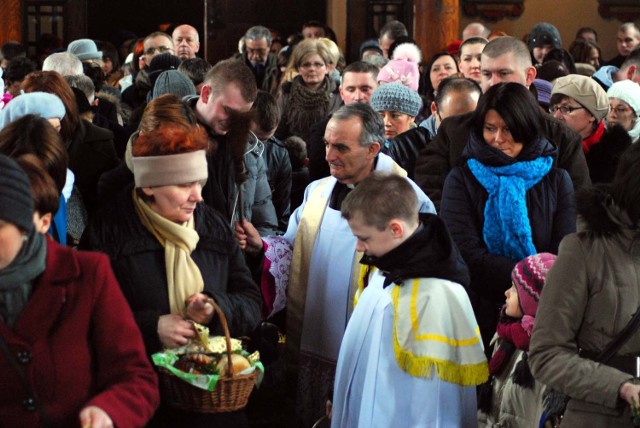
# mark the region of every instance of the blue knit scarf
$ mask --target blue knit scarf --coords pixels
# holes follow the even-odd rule
[[[532,232],[527,210],[525,194],[531,188],[539,182],[550,171],[553,161],[552,157],[541,157],[534,160],[516,162],[510,165],[496,167],[486,166],[475,159],[469,159],[467,163],[473,175],[488,192],[488,198],[485,206],[484,215],[483,237],[490,253],[507,257],[513,260],[521,260],[527,256],[537,253],[532,240]]]

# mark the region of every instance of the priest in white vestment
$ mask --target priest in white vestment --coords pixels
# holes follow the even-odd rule
[[[333,384],[339,348],[353,307],[353,297],[360,274],[359,260],[361,255],[356,253],[356,240],[340,212],[341,203],[353,188],[373,171],[387,171],[406,177],[406,173],[389,157],[379,152],[384,139],[384,124],[378,114],[367,104],[355,103],[343,107],[334,113],[325,130],[326,159],[329,164],[331,176],[311,183],[306,189],[303,203],[291,216],[285,237],[294,247],[287,294],[287,369],[290,377],[297,380],[297,412],[299,426],[311,426],[313,421],[324,414],[324,406]],[[416,192],[420,213],[435,213],[434,205],[416,184],[405,178]]]

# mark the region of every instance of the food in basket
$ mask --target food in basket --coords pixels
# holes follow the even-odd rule
[[[238,374],[251,367],[250,361],[242,355],[233,353],[231,355],[231,362],[233,369],[233,373]],[[217,373],[221,376],[226,376],[228,372],[228,367],[229,367],[227,355],[222,355],[218,362],[216,366]]]
[[[196,353],[192,354],[187,354],[183,355],[175,362],[174,367],[186,373],[199,374],[217,374],[216,363],[215,359],[208,355],[200,353]]]
[[[197,338],[189,341],[188,345],[168,350],[165,352],[179,356],[173,367],[186,373],[195,374],[216,374],[220,376],[225,376],[229,373],[228,366],[228,358],[226,354],[226,340],[224,336],[217,336],[209,337],[209,328],[193,322],[197,334]],[[255,362],[259,361],[259,354],[255,353],[247,357],[240,354],[243,352],[241,340],[231,338],[231,360],[233,369],[233,373],[237,375],[252,366],[251,362]]]
[[[198,336],[185,346],[152,355],[153,362],[159,368],[163,398],[173,406],[184,410],[207,413],[229,412],[238,410],[246,406],[249,396],[255,385],[259,385],[262,379],[264,368],[259,360],[259,352],[250,355],[242,349],[241,342],[235,339],[230,339],[225,317],[221,310],[214,303],[214,307],[221,321],[226,337],[209,337],[209,332],[207,328],[194,323]],[[232,360],[233,374],[230,377],[227,362],[228,358]],[[227,371],[225,375],[217,373],[223,370],[222,364]],[[229,351],[232,357],[228,357],[227,340],[229,340]],[[236,365],[239,360],[244,368]],[[221,368],[215,366],[222,361]]]

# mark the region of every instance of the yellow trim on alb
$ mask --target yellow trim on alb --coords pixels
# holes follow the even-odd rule
[[[412,376],[429,378],[435,373],[442,380],[464,386],[480,385],[488,379],[488,367],[481,344],[479,330],[469,303],[461,305],[453,293],[442,293],[442,289],[429,289],[433,287],[447,287],[447,284],[432,283],[428,280],[417,278],[407,282],[401,286],[394,285],[390,292],[394,308],[394,351],[399,367]],[[452,318],[457,322],[466,323],[467,335],[474,331],[474,336],[465,338],[449,337],[446,333],[453,334],[453,330],[445,327],[447,331],[439,332],[419,333],[420,329],[430,324],[427,320],[451,316],[451,311],[455,312]],[[418,304],[428,305],[423,311],[418,311]],[[399,319],[403,315],[410,318],[400,324]],[[400,304],[401,296],[404,303]]]

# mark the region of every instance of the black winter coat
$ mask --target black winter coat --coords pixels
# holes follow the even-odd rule
[[[73,138],[68,144],[67,150],[69,158],[69,168],[75,175],[75,184],[80,192],[90,219],[96,209],[98,181],[102,174],[115,168],[120,162],[116,153],[113,141],[113,133],[109,130],[97,126],[85,120],[80,120],[77,130]]]
[[[490,254],[483,237],[484,211],[489,194],[475,177],[465,162],[463,166],[455,167],[445,181],[440,214],[447,225],[469,269],[471,277],[470,293],[483,338],[487,344],[493,334],[497,324],[499,309],[505,300],[504,292],[511,286],[511,271],[518,261],[500,255]],[[557,254],[559,243],[564,236],[576,231],[576,218],[572,182],[566,170],[552,168],[548,174],[537,184],[527,191],[525,197],[532,233],[532,241],[537,251]],[[467,145],[463,154],[464,159],[474,158],[483,164],[489,166],[503,166],[515,161],[496,149],[488,145],[480,138],[473,138]],[[544,156],[557,156],[557,149],[544,138],[537,142],[525,145],[516,161],[528,161]]]
[[[615,175],[619,160],[623,153],[632,143],[631,137],[621,126],[617,125],[606,129],[599,142],[593,145],[585,156],[589,170],[592,183],[608,183],[612,181]]]
[[[115,274],[143,335],[147,352],[151,354],[162,349],[157,332],[159,316],[170,313],[167,287],[164,249],[140,221],[135,211],[131,194],[133,186],[131,185],[119,192],[107,208],[98,212],[83,236],[81,247],[104,252],[109,256]],[[200,269],[204,280],[204,291],[213,297],[226,316],[232,337],[246,335],[255,329],[260,321],[261,297],[259,289],[253,280],[231,230],[219,212],[202,203],[195,210],[195,228],[201,238],[191,256]],[[222,330],[215,317],[209,327],[216,334],[222,334]]]
[[[324,138],[326,127],[331,117],[331,115],[311,127],[309,133],[309,140],[306,142],[309,161],[308,166],[309,177],[310,181],[314,181],[326,177],[330,176],[330,169],[326,159],[326,152]]]
[[[424,149],[431,140],[429,136],[429,132],[425,127],[418,126],[398,135],[394,138],[388,141],[384,146],[383,153],[387,154],[407,172],[409,178],[414,179],[415,165],[420,150]]]

